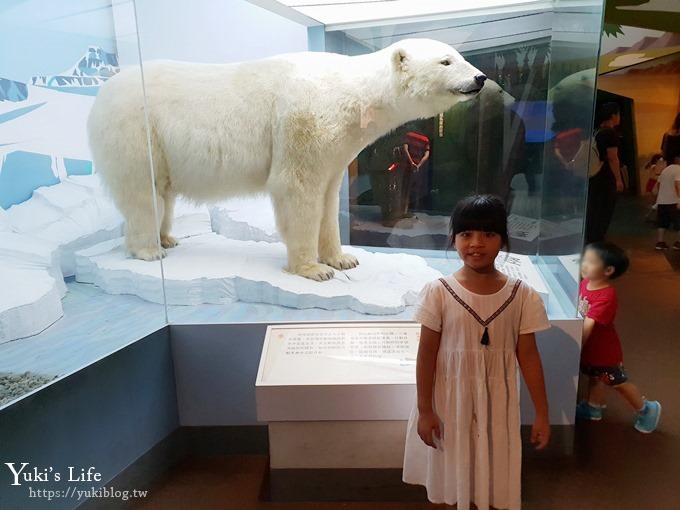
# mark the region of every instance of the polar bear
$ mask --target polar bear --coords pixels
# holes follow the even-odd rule
[[[479,92],[487,78],[449,45],[429,39],[406,39],[368,55],[346,56],[329,53],[294,53],[251,62],[218,65],[159,61],[143,65],[144,97],[140,69],[125,69],[102,85],[88,118],[88,134],[95,167],[126,221],[126,249],[129,256],[147,260],[159,259],[178,242],[170,235],[174,199],[179,195],[200,203],[267,191],[271,196],[278,229],[287,249],[289,272],[318,281],[332,278],[335,270],[350,269],[359,263],[354,256],[342,253],[338,226],[339,190],[346,168],[364,147],[407,121],[434,116]],[[152,187],[150,159],[155,180]],[[155,189],[156,208],[151,200]]]

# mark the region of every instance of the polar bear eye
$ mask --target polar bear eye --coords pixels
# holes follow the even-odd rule
[[[442,65],[447,66],[451,65],[451,60],[449,59],[445,59],[440,62],[441,64]]]

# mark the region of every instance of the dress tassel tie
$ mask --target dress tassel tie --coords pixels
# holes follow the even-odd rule
[[[490,339],[488,329],[488,327],[485,327],[484,332],[481,339],[481,344],[487,346],[490,344]]]

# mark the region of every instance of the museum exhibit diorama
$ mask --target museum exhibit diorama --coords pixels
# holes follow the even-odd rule
[[[350,467],[352,455],[321,449],[308,460],[289,452],[305,435],[321,442],[330,434],[371,435],[367,422],[382,422],[359,467],[400,467],[404,424],[414,397],[418,326],[410,320],[424,284],[456,270],[462,264],[449,242],[449,217],[456,202],[472,193],[497,193],[509,208],[510,252],[501,254],[496,263],[503,273],[526,280],[543,298],[553,329],[538,335],[554,424],[573,425],[581,326],[577,313],[578,261],[582,247],[588,166],[603,1],[567,0],[444,2],[316,2],[308,7],[292,1],[261,0],[221,5],[205,1],[189,5],[154,0],[66,2],[23,1],[0,10],[0,41],[31,49],[2,59],[0,81],[0,407],[165,327],[200,328],[209,325],[240,325],[260,342],[249,358],[260,370],[248,375],[259,422],[269,422],[272,468]],[[529,424],[532,410],[523,392],[522,421]],[[359,439],[345,453],[366,448]],[[157,22],[159,8],[165,12],[162,28]],[[219,26],[226,16],[234,31]]]

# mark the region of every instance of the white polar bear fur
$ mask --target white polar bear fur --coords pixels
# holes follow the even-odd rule
[[[333,278],[333,268],[345,269],[357,266],[357,259],[341,252],[338,218],[339,190],[346,168],[364,147],[407,121],[434,116],[474,93],[482,86],[474,78],[482,74],[449,46],[431,39],[405,40],[371,54],[351,57],[327,53],[295,53],[247,63],[214,65],[161,61],[145,64],[143,68],[158,217],[154,215],[144,103],[140,69],[125,69],[101,87],[88,120],[88,133],[95,167],[126,220],[126,247],[128,255],[150,261],[165,256],[165,249],[177,244],[170,234],[175,196],[181,195],[199,203],[267,191],[271,196],[280,235],[287,246],[289,272],[317,280]]]

